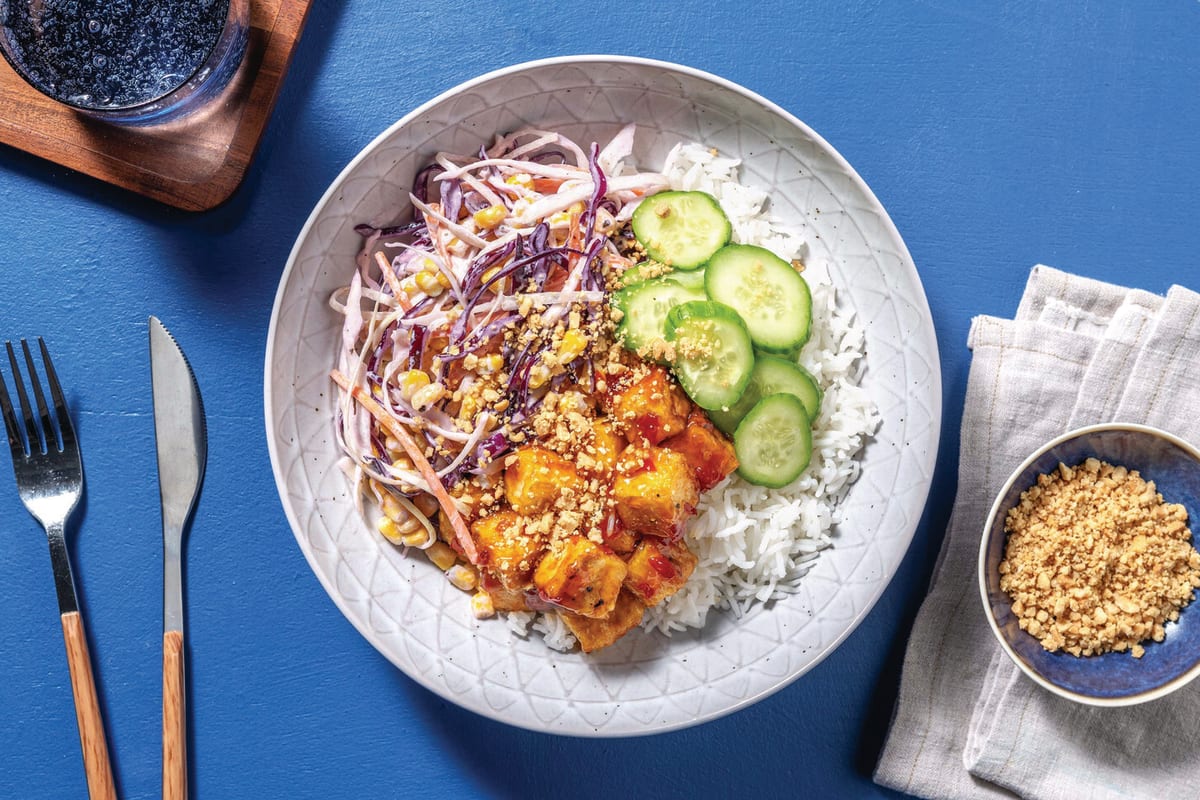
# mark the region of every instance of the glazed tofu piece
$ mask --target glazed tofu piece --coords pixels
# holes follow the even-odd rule
[[[604,618],[610,613],[615,604],[627,571],[625,562],[612,552],[582,536],[571,536],[554,546],[539,563],[533,577],[534,585],[543,599],[571,612],[590,618]]]
[[[509,508],[476,520],[470,527],[479,553],[481,568],[491,573],[506,589],[523,590],[530,586],[534,570],[544,554],[546,545],[544,536],[531,535],[517,513]]]
[[[652,447],[639,450],[631,445],[629,457],[623,454],[612,489],[617,513],[622,523],[633,532],[674,539],[681,533],[683,524],[694,512],[699,499],[699,490],[691,468],[684,456],[672,450]]]
[[[608,512],[600,528],[600,532],[604,545],[618,554],[625,555],[632,553],[640,539],[639,535],[627,528],[615,510]]]
[[[612,612],[603,619],[588,618],[564,612],[561,617],[577,639],[583,652],[589,653],[610,645],[641,622],[646,608],[638,598],[628,591],[621,591]]]
[[[643,538],[627,562],[626,590],[634,594],[647,607],[652,607],[679,590],[691,575],[698,561],[683,542],[670,542]]]
[[[507,588],[491,575],[484,571],[480,577],[480,588],[490,596],[494,611],[508,612],[515,611],[529,611],[525,591]]]
[[[661,367],[653,366],[646,375],[613,395],[611,402],[612,414],[631,440],[643,439],[653,445],[683,431],[692,405],[682,390]]]
[[[610,419],[596,419],[592,422],[590,441],[578,456],[578,466],[583,473],[606,482],[610,480],[620,454],[626,446],[626,441]]]
[[[707,491],[720,482],[737,468],[738,462],[733,445],[722,433],[715,428],[703,411],[696,409],[688,416],[686,430],[665,441],[663,446],[681,454],[686,458],[701,492]]]
[[[527,446],[517,450],[506,459],[504,477],[506,499],[518,514],[533,516],[552,508],[565,491],[579,491],[583,482],[574,465],[549,449],[536,446]]]

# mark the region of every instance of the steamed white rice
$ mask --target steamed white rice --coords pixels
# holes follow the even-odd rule
[[[849,312],[837,307],[835,291],[824,265],[811,258],[801,233],[778,222],[767,207],[767,194],[738,182],[739,160],[720,156],[703,146],[688,144],[674,147],[663,168],[673,189],[706,191],[717,198],[732,224],[734,242],[763,246],[786,260],[799,259],[806,263],[805,276],[812,293],[812,335],[797,361],[815,376],[824,392],[820,413],[814,424],[812,462],[802,476],[790,486],[775,490],[752,485],[735,475],[702,496],[695,518],[689,523],[685,541],[700,561],[684,588],[647,612],[642,626],[665,633],[703,626],[710,610],[716,608],[741,616],[756,602],[764,602],[793,593],[822,550],[832,544],[831,529],[839,520],[838,504],[859,474],[858,453],[881,422],[876,407],[860,385],[865,332]],[[525,636],[530,628],[542,634],[548,647],[569,650],[576,642],[557,614],[509,613],[507,622],[514,633]]]

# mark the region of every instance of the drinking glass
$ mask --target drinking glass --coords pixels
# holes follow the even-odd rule
[[[148,125],[173,120],[196,111],[219,95],[236,72],[245,51],[248,33],[249,0],[0,0],[0,51],[20,76],[42,93],[89,116],[119,124]]]

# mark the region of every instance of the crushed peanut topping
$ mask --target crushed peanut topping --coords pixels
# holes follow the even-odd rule
[[[1189,603],[1200,584],[1200,555],[1193,546],[1185,507],[1165,502],[1153,483],[1143,480],[1138,472],[1091,458],[1073,468],[1061,463],[1053,473],[1040,475],[1036,484],[1021,495],[1020,502],[1008,512],[1005,527],[1008,537],[1004,559],[999,566],[1001,587],[1011,598],[1020,627],[1036,637],[1048,651],[1064,650],[1078,657],[1127,650],[1135,657],[1142,657],[1144,640],[1163,641],[1166,623],[1178,619],[1180,609]]]

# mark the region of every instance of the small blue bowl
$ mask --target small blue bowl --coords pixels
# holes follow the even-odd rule
[[[1060,462],[1073,466],[1091,457],[1140,472],[1144,480],[1153,481],[1166,502],[1184,504],[1194,535],[1200,522],[1200,450],[1169,433],[1147,426],[1119,423],[1090,426],[1064,434],[1038,449],[1010,476],[993,505],[983,532],[979,560],[979,582],[983,604],[990,624],[1004,650],[1022,671],[1043,687],[1063,697],[1093,706],[1120,706],[1137,704],[1163,697],[1200,675],[1200,598],[1183,608],[1177,622],[1167,624],[1164,642],[1145,642],[1143,657],[1134,659],[1128,652],[1112,652],[1097,656],[1077,657],[1063,651],[1047,652],[1036,638],[1020,628],[1008,595],[1000,589],[999,565],[1003,558],[1006,540],[1005,521],[1008,512],[1040,474],[1052,472]]]

